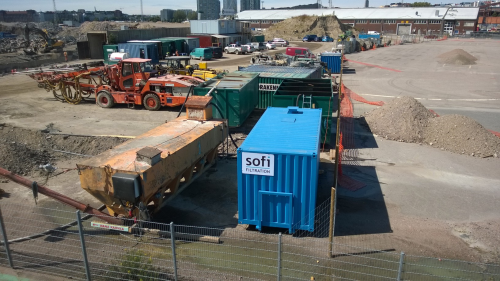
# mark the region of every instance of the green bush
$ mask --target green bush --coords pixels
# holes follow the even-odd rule
[[[152,258],[145,255],[142,251],[138,250],[129,250],[119,258],[119,264],[112,266],[106,275],[106,280],[125,280],[144,281],[157,280],[161,277],[158,269],[153,266],[152,262]]]

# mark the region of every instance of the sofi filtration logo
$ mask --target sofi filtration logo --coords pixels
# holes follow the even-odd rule
[[[246,153],[242,151],[242,173],[247,174],[259,175],[270,176],[274,176],[274,155],[270,154]]]

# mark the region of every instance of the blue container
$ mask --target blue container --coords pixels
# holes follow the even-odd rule
[[[130,58],[142,58],[141,53],[144,50],[143,58],[152,60],[151,63],[155,64],[159,64],[159,56],[158,47],[157,43],[122,43],[118,45],[118,52],[124,52],[128,53]]]
[[[341,66],[342,60],[341,53],[334,53],[326,52],[321,54],[321,61],[326,63],[327,64],[327,68],[332,72],[330,73],[340,73],[341,71]]]
[[[359,39],[367,39],[372,38],[379,39],[381,38],[380,34],[372,34],[360,33],[358,36]]]
[[[238,208],[239,224],[255,225],[257,229],[261,230],[263,226],[269,227],[286,228],[292,233],[298,230],[314,231],[314,222],[318,179],[321,120],[322,109],[301,109],[297,107],[279,108],[269,107],[262,116],[241,146],[237,149],[238,163]]]

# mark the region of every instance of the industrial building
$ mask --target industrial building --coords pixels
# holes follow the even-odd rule
[[[431,34],[440,32],[441,29],[450,34],[468,34],[476,30],[477,27],[479,7],[467,8],[443,7],[416,7],[414,8],[368,8],[346,9],[315,9],[293,10],[271,10],[243,11],[237,14],[239,20],[250,21],[252,28],[265,28],[289,18],[303,15],[318,16],[335,15],[342,23],[352,25],[361,32],[376,31],[381,33],[400,34]]]
[[[231,43],[240,42],[248,42],[251,38],[251,32],[250,23],[248,22],[232,20],[192,20],[190,23],[190,37],[200,38],[200,47],[217,46],[225,46]]]
[[[197,10],[199,14],[198,19],[201,20],[214,20],[219,19],[220,15],[220,10],[221,6],[220,4],[220,0],[197,0]]]
[[[253,10],[260,10],[261,8],[261,4],[260,0],[241,0],[240,5],[240,11]]]
[[[38,15],[36,11],[35,10],[17,11],[10,11],[0,10],[0,21],[3,22],[29,22],[38,21]]]

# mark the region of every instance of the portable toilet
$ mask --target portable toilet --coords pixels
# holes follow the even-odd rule
[[[237,151],[238,199],[238,223],[253,225],[260,231],[264,227],[287,228],[291,234],[298,230],[314,231],[314,225],[320,155],[319,146],[322,109],[308,109],[295,107],[281,108],[270,107],[265,112]]]

